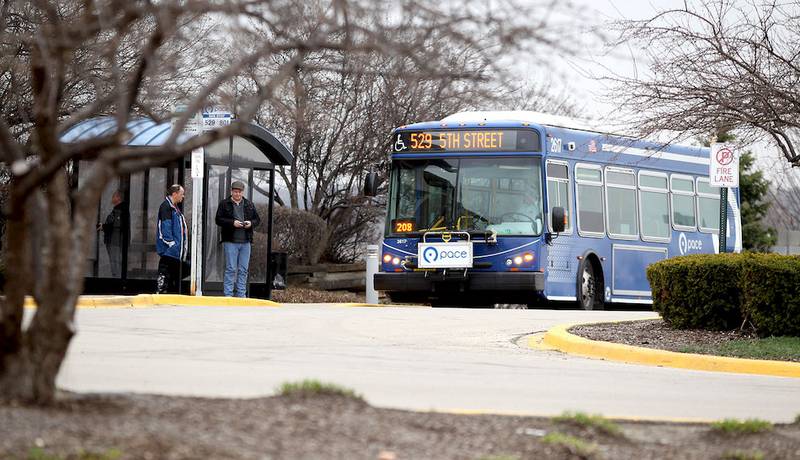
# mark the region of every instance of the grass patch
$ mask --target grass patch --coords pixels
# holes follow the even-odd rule
[[[706,354],[731,357],[771,360],[800,362],[800,337],[769,337],[761,339],[746,339],[734,340],[714,346],[694,347],[683,347],[678,351],[686,353]]]
[[[562,415],[553,417],[553,421],[560,423],[567,423],[586,428],[590,428],[603,433],[615,436],[621,436],[622,432],[618,425],[611,421],[606,419],[600,415],[596,414],[592,415],[580,412],[564,412]]]
[[[713,422],[711,425],[712,429],[718,432],[729,435],[744,434],[753,434],[760,433],[772,430],[773,426],[772,422],[756,419],[748,419],[743,421],[735,419],[723,419],[725,420]]]
[[[317,380],[304,380],[300,382],[290,382],[284,383],[277,388],[276,393],[281,396],[300,396],[305,397],[319,395],[328,395],[343,396],[355,399],[360,401],[364,401],[363,397],[352,390],[338,385],[328,383],[324,383]]]
[[[92,460],[117,460],[122,456],[122,452],[116,449],[110,449],[104,452],[80,451],[76,454],[72,454],[65,456],[57,454],[53,454],[47,453],[43,448],[35,447],[29,450],[27,459],[30,460]]]
[[[492,455],[479,457],[477,460],[519,460],[520,457],[512,455],[504,455],[500,454],[502,455]]]
[[[764,454],[759,451],[746,451],[736,450],[734,451],[729,451],[722,454],[721,460],[764,460],[765,458]]]
[[[593,443],[589,443],[579,438],[569,435],[556,432],[551,432],[540,439],[543,443],[565,447],[569,450],[571,454],[583,457],[589,457],[595,454],[597,450],[597,445]]]

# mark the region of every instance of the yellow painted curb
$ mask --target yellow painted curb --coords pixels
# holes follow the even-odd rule
[[[571,327],[584,324],[566,324],[553,327],[544,336],[543,343],[563,352],[586,357],[598,358],[629,363],[707,371],[740,373],[800,378],[800,363],[724,357],[686,353],[681,353],[637,347],[607,342],[590,340],[568,333],[567,330]]]
[[[281,305],[273,301],[259,299],[204,296],[196,296],[165,294],[142,294],[135,296],[118,296],[98,297],[80,296],[75,307],[80,308],[137,308],[161,306],[212,306],[235,307],[277,307]],[[36,308],[36,303],[32,297],[25,297],[25,308]]]

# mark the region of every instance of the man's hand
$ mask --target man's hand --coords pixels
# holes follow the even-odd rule
[[[252,224],[251,221],[244,221],[244,228],[250,228]]]
[[[234,227],[237,228],[243,228],[244,226],[243,222],[236,220],[234,220]]]

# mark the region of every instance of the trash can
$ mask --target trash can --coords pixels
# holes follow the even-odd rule
[[[272,277],[271,284],[271,290],[284,290],[286,289],[288,265],[287,263],[288,257],[286,252],[272,252],[270,258],[270,272]]]

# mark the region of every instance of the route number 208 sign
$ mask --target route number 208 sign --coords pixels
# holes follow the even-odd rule
[[[718,143],[713,143],[711,149],[709,175],[710,185],[717,187],[730,187],[735,188],[739,186],[739,160],[738,155],[733,145]]]

